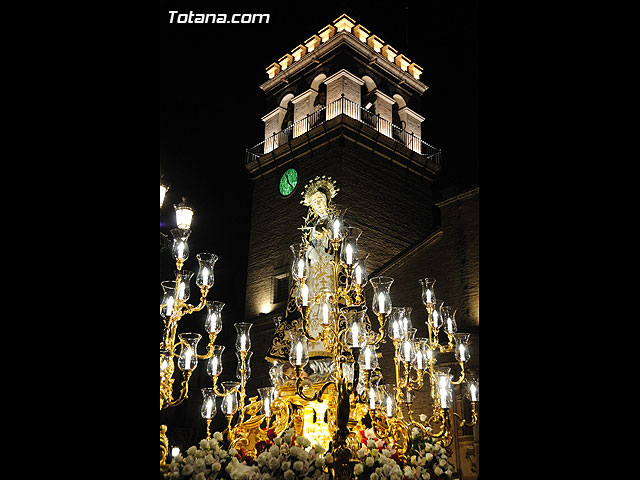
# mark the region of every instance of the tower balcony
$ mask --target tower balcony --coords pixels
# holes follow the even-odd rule
[[[341,97],[299,120],[288,127],[272,135],[251,148],[246,149],[245,166],[251,172],[259,170],[278,156],[283,155],[312,141],[316,144],[323,139],[327,139],[330,131],[336,131],[343,135],[352,133],[356,143],[367,145],[373,150],[388,151],[391,156],[396,153],[423,168],[427,168],[435,173],[441,166],[441,150],[432,146],[413,133],[387,120],[345,97]]]

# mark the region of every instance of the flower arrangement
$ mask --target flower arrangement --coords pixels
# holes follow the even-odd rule
[[[311,441],[302,436],[296,437],[292,428],[277,438],[273,430],[269,430],[269,440],[256,444],[257,457],[255,458],[233,448],[226,449],[227,444],[220,432],[216,432],[210,440],[200,440],[200,448],[193,446],[186,451],[187,456],[177,455],[169,466],[169,471],[164,478],[171,480],[181,480],[185,479],[204,480],[228,479],[233,480],[271,480],[282,479],[286,480],[305,479],[329,480],[329,473],[325,469],[325,453],[323,447],[319,445],[311,446]]]
[[[213,433],[213,438],[200,440],[199,447],[191,446],[184,455],[180,454],[173,459],[165,476],[166,480],[216,480],[220,479],[239,480],[329,480],[328,466],[333,462],[333,456],[319,445],[311,446],[310,440],[303,436],[296,436],[292,428],[277,438],[271,429],[268,435],[269,439],[256,445],[257,457],[251,457],[241,449],[228,448],[228,443],[220,432]],[[405,455],[406,461],[404,465],[395,448],[375,436],[373,430],[367,429],[360,431],[361,448],[355,452],[357,460],[354,466],[354,477],[358,480],[407,480],[411,479],[430,480],[451,480],[454,468],[448,461],[447,451],[436,443],[432,443],[414,427],[411,444]]]
[[[412,428],[412,440],[405,456],[407,460],[404,467],[396,449],[386,443],[383,439],[377,439],[372,429],[367,429],[360,431],[361,443],[361,448],[355,452],[359,461],[354,467],[354,476],[359,480],[379,480],[383,479],[398,480],[416,479],[431,480],[451,480],[455,468],[448,461],[448,452],[437,443],[432,443],[429,438],[424,436],[417,428]]]

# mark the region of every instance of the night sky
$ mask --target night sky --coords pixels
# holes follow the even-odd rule
[[[162,0],[159,11],[159,34],[160,172],[171,187],[161,214],[161,230],[166,233],[176,225],[172,206],[184,195],[195,210],[190,241],[191,256],[184,267],[197,271],[196,253],[204,251],[215,253],[220,257],[215,269],[216,281],[209,299],[222,300],[227,304],[223,312],[226,326],[242,320],[251,199],[251,184],[244,169],[244,150],[262,141],[264,132],[261,118],[265,113],[265,96],[259,86],[267,80],[265,68],[344,13],[423,68],[421,79],[429,88],[423,95],[420,114],[426,118],[422,131],[423,140],[442,150],[443,165],[436,188],[467,189],[478,185],[478,43],[477,2],[452,2],[447,0],[340,2],[313,2],[303,9],[293,2],[207,2]],[[189,13],[270,13],[269,24],[169,24],[169,10]],[[197,331],[203,334],[203,314],[182,320],[179,331]],[[174,265],[165,251],[160,258],[160,280],[172,279]],[[235,335],[227,328],[219,343],[225,343]]]

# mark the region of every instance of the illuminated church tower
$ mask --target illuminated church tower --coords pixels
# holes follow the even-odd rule
[[[477,210],[477,189],[438,205],[434,204],[432,185],[441,166],[441,152],[422,137],[423,116],[418,112],[421,98],[428,88],[421,80],[422,68],[347,15],[342,15],[267,67],[267,79],[260,87],[266,95],[267,110],[264,115],[264,140],[246,151],[245,167],[254,183],[245,300],[245,321],[253,324],[254,352],[249,390],[270,385],[269,364],[265,361],[279,316],[283,318],[292,281],[290,271],[292,256],[289,246],[298,243],[307,208],[300,203],[304,186],[316,177],[329,176],[340,190],[333,202],[347,209],[345,220],[363,231],[357,246],[368,255],[367,268],[369,276],[386,275],[396,279],[391,291],[394,305],[413,307],[413,323],[423,337],[425,314],[418,279],[429,276],[437,277],[442,297],[458,302],[459,324],[478,325],[477,244],[477,224],[451,230],[464,236],[465,242],[456,252],[465,258],[462,268],[457,260],[445,261],[456,239],[442,228],[455,215],[473,218]],[[473,457],[465,468],[468,473],[477,455],[477,433],[468,432],[468,445],[456,445],[458,463],[462,465],[465,455]],[[388,342],[382,351],[385,357],[392,358],[393,345]],[[434,212],[441,208],[442,226],[434,222]],[[371,288],[366,288],[367,306],[371,309]],[[383,371],[385,377],[393,378],[393,371]],[[445,217],[445,210],[453,212],[451,217]],[[465,278],[459,286],[458,277]]]

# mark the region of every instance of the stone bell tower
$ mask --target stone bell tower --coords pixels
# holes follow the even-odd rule
[[[314,177],[325,175],[335,180],[341,192],[333,201],[347,208],[348,222],[363,229],[359,245],[370,255],[368,269],[372,272],[429,233],[433,229],[431,183],[441,164],[441,152],[422,139],[421,123],[425,118],[417,112],[421,95],[429,88],[420,81],[422,68],[347,15],[342,15],[266,67],[267,79],[260,87],[266,94],[267,111],[264,116],[264,139],[246,151],[245,166],[254,183],[245,312],[247,321],[253,322],[255,331],[274,327],[273,319],[284,312],[288,281],[289,245],[299,241],[299,228],[307,209],[300,204],[302,186]]]
[[[478,309],[477,254],[477,189],[449,201],[433,204],[432,184],[441,166],[441,151],[428,143],[422,132],[423,113],[419,113],[420,97],[429,89],[421,80],[423,69],[349,16],[342,15],[281,56],[266,68],[267,79],[259,86],[265,92],[267,108],[263,117],[265,137],[246,150],[245,167],[254,183],[245,300],[245,321],[253,323],[252,335],[255,339],[251,378],[247,386],[250,397],[257,387],[270,385],[268,363],[263,360],[269,349],[278,317],[284,317],[291,278],[289,245],[300,242],[300,229],[308,209],[299,202],[305,184],[316,177],[329,176],[340,190],[333,202],[347,209],[345,217],[349,224],[363,229],[357,247],[368,255],[367,268],[369,276],[386,275],[396,279],[391,291],[394,306],[413,306],[413,324],[418,327],[418,336],[425,336],[425,316],[418,279],[427,276],[440,277],[443,296],[455,301],[464,315],[457,323],[475,326],[471,333],[477,344]],[[475,429],[455,444],[457,464],[465,469],[465,478],[476,478],[471,465],[477,457],[478,438]],[[425,392],[416,403],[416,412],[424,411],[431,397]],[[393,359],[393,346],[388,342],[381,350],[384,358]],[[382,370],[385,378],[394,378],[392,362]],[[365,292],[367,308],[371,309],[372,292],[370,287]],[[434,224],[434,212],[440,209],[442,225]]]

